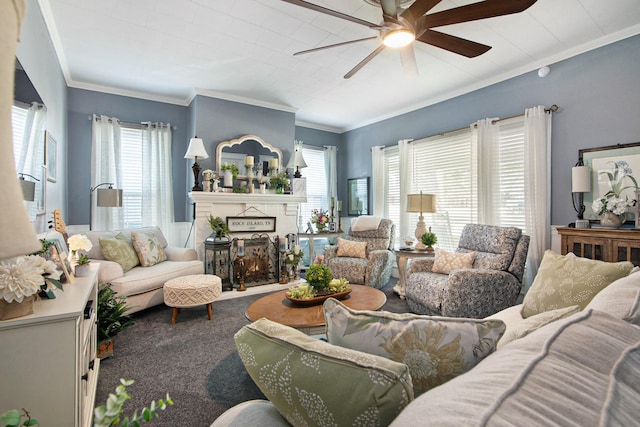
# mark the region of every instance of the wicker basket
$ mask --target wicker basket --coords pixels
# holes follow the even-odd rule
[[[35,300],[35,296],[24,297],[22,304],[15,301],[8,303],[4,299],[0,299],[0,320],[6,320],[24,316],[28,315],[33,313],[33,305]]]

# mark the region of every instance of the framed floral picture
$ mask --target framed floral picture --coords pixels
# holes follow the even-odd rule
[[[591,174],[591,193],[584,193],[583,201],[585,208],[584,219],[596,220],[601,216],[594,208],[602,210],[602,200],[606,201],[607,206],[613,208],[615,202],[621,205],[622,201],[626,201],[627,205],[625,209],[620,208],[630,221],[632,216],[637,216],[633,201],[638,200],[636,190],[636,183],[640,183],[640,142],[635,143],[623,144],[585,149],[579,150],[579,158],[585,166],[589,166]]]

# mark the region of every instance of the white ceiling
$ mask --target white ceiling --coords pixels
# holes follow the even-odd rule
[[[328,44],[375,35],[376,30],[277,0],[39,0],[68,85],[78,87],[187,105],[196,93],[294,111],[298,124],[336,131],[343,131],[432,104],[519,75],[597,47],[640,33],[640,0],[539,0],[523,13],[438,28],[445,32],[492,46],[491,50],[476,58],[468,59],[422,43],[415,43],[419,77],[405,80],[398,52],[386,49],[348,81],[342,76],[379,45],[378,39],[293,57],[294,52]],[[310,0],[316,4],[373,22],[381,22],[381,10],[361,0]],[[444,0],[433,11],[473,3],[477,0]]]

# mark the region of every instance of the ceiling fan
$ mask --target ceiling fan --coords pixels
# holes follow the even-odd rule
[[[382,8],[383,21],[380,25],[302,0],[281,0],[289,3],[369,27],[380,32],[379,36],[368,37],[319,47],[294,53],[294,56],[382,37],[382,44],[347,73],[344,78],[350,78],[387,47],[399,49],[405,75],[410,77],[418,74],[413,44],[415,40],[470,58],[478,56],[488,51],[492,47],[434,30],[432,28],[521,12],[533,5],[538,0],[486,0],[429,14],[427,13],[443,0],[417,0],[404,10],[400,7],[407,4],[407,0],[373,0],[373,3],[379,3]]]

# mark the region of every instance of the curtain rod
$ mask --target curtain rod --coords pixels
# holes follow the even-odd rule
[[[34,101],[31,103],[29,103],[17,100],[14,100],[14,106],[16,106],[22,108],[27,109],[31,108],[34,104],[40,109],[44,108],[44,105],[36,101]]]
[[[123,126],[125,127],[136,128],[141,128],[144,126],[158,126],[156,125],[158,124],[149,122],[135,123],[123,122],[116,118],[115,120]],[[93,118],[93,116],[88,116],[88,120],[91,121]],[[176,130],[177,126],[173,125],[175,126],[171,126],[171,129]],[[96,120],[101,120],[101,116],[96,116]],[[109,122],[112,122],[113,118],[109,118]],[[161,126],[166,126],[163,122]]]

